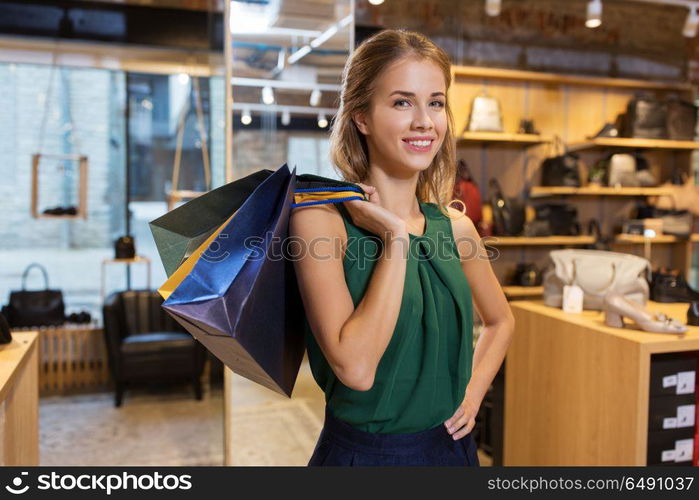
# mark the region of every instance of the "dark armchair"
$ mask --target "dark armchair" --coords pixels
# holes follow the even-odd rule
[[[124,390],[131,383],[154,381],[178,381],[189,380],[194,385],[195,395],[198,400],[202,399],[201,377],[206,357],[206,349],[180,326],[161,306],[163,300],[156,291],[144,290],[134,290],[114,293],[107,298],[103,307],[104,333],[108,354],[109,367],[115,382],[115,406],[121,406]]]

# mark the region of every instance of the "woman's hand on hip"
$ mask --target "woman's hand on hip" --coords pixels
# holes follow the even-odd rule
[[[478,412],[478,405],[476,405],[469,400],[468,396],[466,396],[453,415],[443,423],[454,440],[460,439],[472,431],[475,425],[475,419]]]

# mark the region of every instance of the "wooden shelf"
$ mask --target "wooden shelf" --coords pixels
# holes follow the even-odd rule
[[[672,140],[658,139],[624,138],[595,138],[582,143],[570,144],[569,151],[577,151],[610,148],[651,149],[672,150],[690,150],[699,149],[699,142],[693,141]]]
[[[597,239],[593,236],[583,235],[581,236],[554,236],[532,237],[487,237],[483,239],[484,244],[490,246],[538,246],[577,245],[585,245],[594,243]]]
[[[536,82],[550,84],[615,88],[659,90],[668,90],[691,91],[691,84],[683,82],[667,82],[630,79],[567,74],[547,73],[528,71],[470,66],[452,66],[452,74],[458,77],[466,77],[484,79]]]
[[[64,219],[68,220],[77,219],[85,219],[85,215],[68,215],[70,214],[62,215],[55,215],[39,213],[35,218],[38,219]]]
[[[503,291],[507,297],[530,297],[539,296],[543,295],[543,286],[533,286],[529,287],[519,286],[502,286]]]
[[[622,187],[592,186],[578,187],[552,186],[535,186],[531,188],[530,197],[541,197],[565,195],[568,196],[652,196],[667,195],[672,193],[671,189],[660,187]]]
[[[537,134],[524,134],[500,132],[464,132],[461,136],[457,137],[457,144],[462,145],[473,143],[484,144],[490,144],[492,143],[503,146],[533,146],[546,143],[551,142],[551,137]]]
[[[642,244],[648,241],[652,244],[660,244],[683,243],[690,241],[699,241],[694,239],[697,235],[691,235],[690,240],[672,235],[662,234],[654,237],[648,238],[642,235],[620,234],[615,237],[614,242],[616,244]]]

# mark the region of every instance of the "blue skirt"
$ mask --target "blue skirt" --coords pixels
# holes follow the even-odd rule
[[[372,433],[360,430],[347,423],[334,417],[326,405],[325,412],[325,422],[310,460],[307,466],[479,466],[476,444],[470,433],[458,440],[453,440],[443,424],[422,432],[393,434],[381,433]]]

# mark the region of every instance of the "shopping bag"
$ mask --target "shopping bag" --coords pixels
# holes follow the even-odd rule
[[[167,276],[171,275],[193,251],[198,247],[240,207],[257,187],[272,174],[272,170],[261,170],[208,192],[189,201],[181,206],[150,222],[150,228]]]
[[[178,322],[234,372],[282,394],[291,395],[305,348],[302,328],[303,306],[299,295],[292,262],[284,257],[287,242],[289,216],[292,207],[365,198],[363,191],[358,186],[315,176],[306,176],[303,183],[298,182],[295,174],[284,165],[261,183],[211,240],[207,249],[190,257],[196,260],[181,281],[171,291],[163,306]]]

